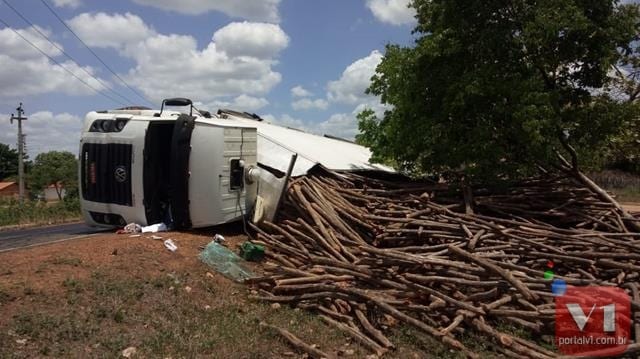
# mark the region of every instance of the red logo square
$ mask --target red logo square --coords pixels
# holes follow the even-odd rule
[[[577,287],[568,286],[565,294],[555,297],[556,314],[555,319],[555,343],[562,354],[569,355],[611,356],[623,354],[630,342],[631,312],[629,295],[622,288],[599,286]]]

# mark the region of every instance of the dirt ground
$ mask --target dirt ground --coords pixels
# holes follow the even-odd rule
[[[263,358],[302,357],[271,331],[263,329],[257,323],[264,321],[289,330],[308,343],[316,344],[323,351],[345,357],[364,358],[370,353],[333,328],[328,327],[312,314],[284,306],[279,308],[249,300],[251,289],[221,276],[201,262],[196,256],[217,232],[225,236],[229,247],[234,249],[247,238],[239,225],[185,233],[170,232],[157,234],[165,239],[172,238],[179,248],[175,253],[168,251],[160,240],[151,239],[150,235],[136,236],[109,234],[7,252],[0,254],[0,358],[67,357],[121,357],[124,349],[135,348],[134,357],[182,358],[187,357],[242,358]],[[391,339],[398,347],[385,358],[428,358],[457,357],[456,353],[406,327],[399,325],[392,329]],[[491,357],[489,344],[480,338],[469,338],[466,344]],[[624,203],[625,209],[640,214],[640,203]],[[261,268],[254,264],[251,268],[259,274]]]
[[[627,203],[622,203],[621,205],[628,211],[635,214],[640,215],[640,203],[634,202],[631,202]]]
[[[138,237],[110,234],[8,252],[0,254],[0,358],[65,357],[121,357],[124,349],[135,348],[134,357],[180,358],[185,357],[258,358],[302,357],[272,332],[261,328],[257,323],[264,321],[289,330],[309,343],[316,344],[324,351],[347,357],[366,357],[368,352],[309,313],[284,306],[278,308],[249,300],[250,289],[221,276],[199,261],[197,255],[216,233],[226,236],[230,248],[235,248],[246,239],[238,225],[212,230],[187,233],[160,233],[164,239],[173,238],[179,249],[174,253],[168,251],[160,240],[152,240],[148,234]],[[398,344],[398,350],[387,357],[417,358],[455,356],[452,352],[425,338],[418,337],[411,330],[399,327],[391,339]]]

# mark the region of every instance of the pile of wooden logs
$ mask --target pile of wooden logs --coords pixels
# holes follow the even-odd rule
[[[277,221],[256,226],[257,242],[267,247],[266,275],[250,281],[259,290],[256,299],[284,303],[317,312],[324,321],[345,333],[379,356],[394,348],[386,329],[394,322],[402,322],[471,357],[479,356],[459,339],[465,333],[485,336],[494,351],[513,357],[549,358],[559,355],[542,344],[553,339],[555,307],[547,269],[571,286],[604,285],[624,288],[631,296],[635,327],[633,340],[640,344],[640,293],[640,233],[634,230],[640,221],[572,178],[548,175],[502,188],[451,188],[443,184],[350,173],[336,173],[318,167],[314,172],[291,181]],[[532,333],[533,340],[517,337],[499,328],[516,327]],[[333,355],[315,350],[310,355],[317,357]],[[630,350],[639,350],[636,343]]]

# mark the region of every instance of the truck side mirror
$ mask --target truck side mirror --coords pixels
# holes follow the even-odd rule
[[[190,114],[188,115],[192,116],[193,112],[193,103],[190,99],[184,98],[172,98],[168,99],[164,99],[161,106],[161,110],[159,114],[156,115],[158,116],[153,115],[156,117],[160,117],[163,111],[165,106],[190,106]]]

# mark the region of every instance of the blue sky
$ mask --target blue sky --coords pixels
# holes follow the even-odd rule
[[[99,57],[133,88],[157,106],[165,97],[189,97],[204,108],[215,111],[219,106],[254,112],[273,122],[317,132],[353,138],[357,128],[355,113],[366,107],[382,112],[378,99],[363,93],[387,43],[411,44],[412,40],[413,10],[407,8],[407,0],[182,0],[117,0],[107,1],[85,0],[44,0]],[[26,125],[28,153],[32,156],[47,150],[76,150],[82,118],[88,111],[121,107],[123,102],[150,106],[103,66],[55,17],[40,0],[0,0],[0,19],[9,24],[10,28],[0,25],[0,141],[14,146],[16,126],[9,124],[8,117],[21,100],[29,118]],[[17,31],[94,88],[100,90],[122,103],[117,103],[98,94],[58,67],[13,32]],[[51,44],[20,18],[3,1],[7,2],[56,44]],[[59,49],[63,50],[78,62],[72,63]]]

